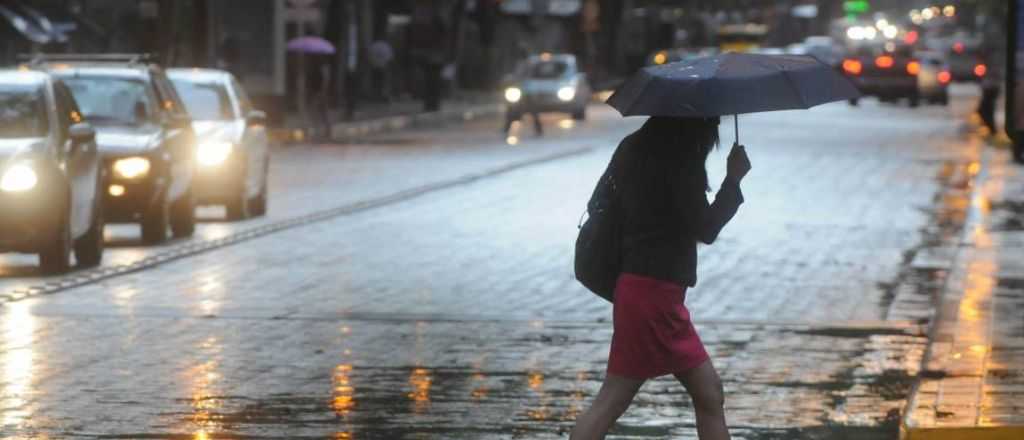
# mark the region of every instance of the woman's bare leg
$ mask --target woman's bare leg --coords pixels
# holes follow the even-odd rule
[[[578,417],[570,436],[570,440],[603,440],[607,432],[616,421],[626,410],[645,381],[644,379],[633,379],[609,374],[604,381],[600,391],[588,410]]]
[[[726,424],[724,412],[724,393],[721,381],[711,361],[709,360],[699,366],[685,373],[675,376],[686,389],[690,396],[695,410],[698,435],[700,440],[729,440],[730,436]]]

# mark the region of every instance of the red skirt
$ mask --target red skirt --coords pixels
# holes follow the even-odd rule
[[[613,325],[614,329],[608,364],[608,374],[632,378],[652,378],[669,374],[683,373],[704,363],[709,357],[690,319],[690,315],[684,304],[686,289],[674,283],[624,272],[618,279],[614,298]]]

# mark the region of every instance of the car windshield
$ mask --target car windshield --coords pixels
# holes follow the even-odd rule
[[[44,95],[40,85],[10,85],[0,84],[0,138],[46,137],[48,127]]]
[[[193,82],[179,79],[172,79],[174,85],[182,99],[189,114],[196,120],[230,120],[236,118],[235,113],[226,89],[222,84]]]
[[[141,125],[154,122],[157,114],[156,99],[143,81],[138,79],[103,76],[76,76],[63,78],[73,95],[86,119],[95,124],[116,124]]]
[[[568,65],[562,61],[539,61],[532,63],[529,69],[529,77],[537,79],[552,79],[561,77],[568,71]]]

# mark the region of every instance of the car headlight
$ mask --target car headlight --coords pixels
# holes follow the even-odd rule
[[[557,97],[562,101],[568,102],[573,100],[575,96],[576,92],[575,88],[570,86],[566,86],[560,88],[557,92]]]
[[[517,87],[510,87],[505,90],[505,98],[508,102],[512,103],[516,103],[520,101],[522,97],[522,90]]]
[[[130,158],[120,159],[114,162],[113,167],[114,173],[119,177],[126,179],[133,179],[145,177],[149,173],[151,166],[150,162],[148,159],[140,157],[132,157]]]
[[[204,142],[199,145],[197,152],[197,159],[200,164],[206,166],[214,166],[222,164],[228,157],[233,149],[233,145],[228,142]]]
[[[18,192],[30,190],[36,186],[38,182],[38,175],[30,166],[23,164],[20,164],[9,167],[0,178],[0,190],[7,192]]]

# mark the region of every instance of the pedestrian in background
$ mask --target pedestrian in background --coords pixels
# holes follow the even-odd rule
[[[696,285],[697,241],[712,244],[726,223],[734,216],[743,200],[739,184],[751,167],[743,146],[734,146],[728,157],[727,174],[713,202],[709,204],[705,193],[709,190],[705,163],[709,153],[719,142],[718,131],[719,118],[688,118],[652,117],[636,132],[626,137],[614,153],[609,169],[613,174],[623,241],[623,268],[614,291],[613,334],[605,381],[591,407],[579,417],[570,440],[602,440],[609,429],[625,411],[646,380],[671,374],[685,387],[693,402],[699,438],[703,440],[721,440],[730,438],[723,410],[724,393],[721,381],[695,329],[684,303],[687,289]]]
[[[329,111],[329,96],[330,62],[321,55],[302,54],[307,57],[307,66],[308,110],[309,115],[307,117],[312,126],[312,139],[319,141],[328,141],[331,136],[331,121]]]
[[[997,135],[997,129],[995,117],[995,113],[1001,87],[1004,79],[1003,72],[1002,53],[994,48],[989,48],[986,52],[985,61],[985,65],[987,69],[981,80],[982,97],[979,102],[978,113],[983,123],[988,130],[990,135]]]
[[[439,110],[443,85],[442,78],[442,72],[446,57],[446,43],[448,36],[448,31],[443,18],[435,11],[430,8],[419,8],[414,11],[412,24],[410,25],[409,44],[412,58],[420,68],[423,75],[423,86],[420,90],[424,103],[424,111],[431,112]]]
[[[391,64],[394,58],[393,50],[390,44],[385,40],[377,40],[371,44],[369,51],[369,59],[373,73],[373,80],[375,91],[380,99],[387,102],[391,102]]]

